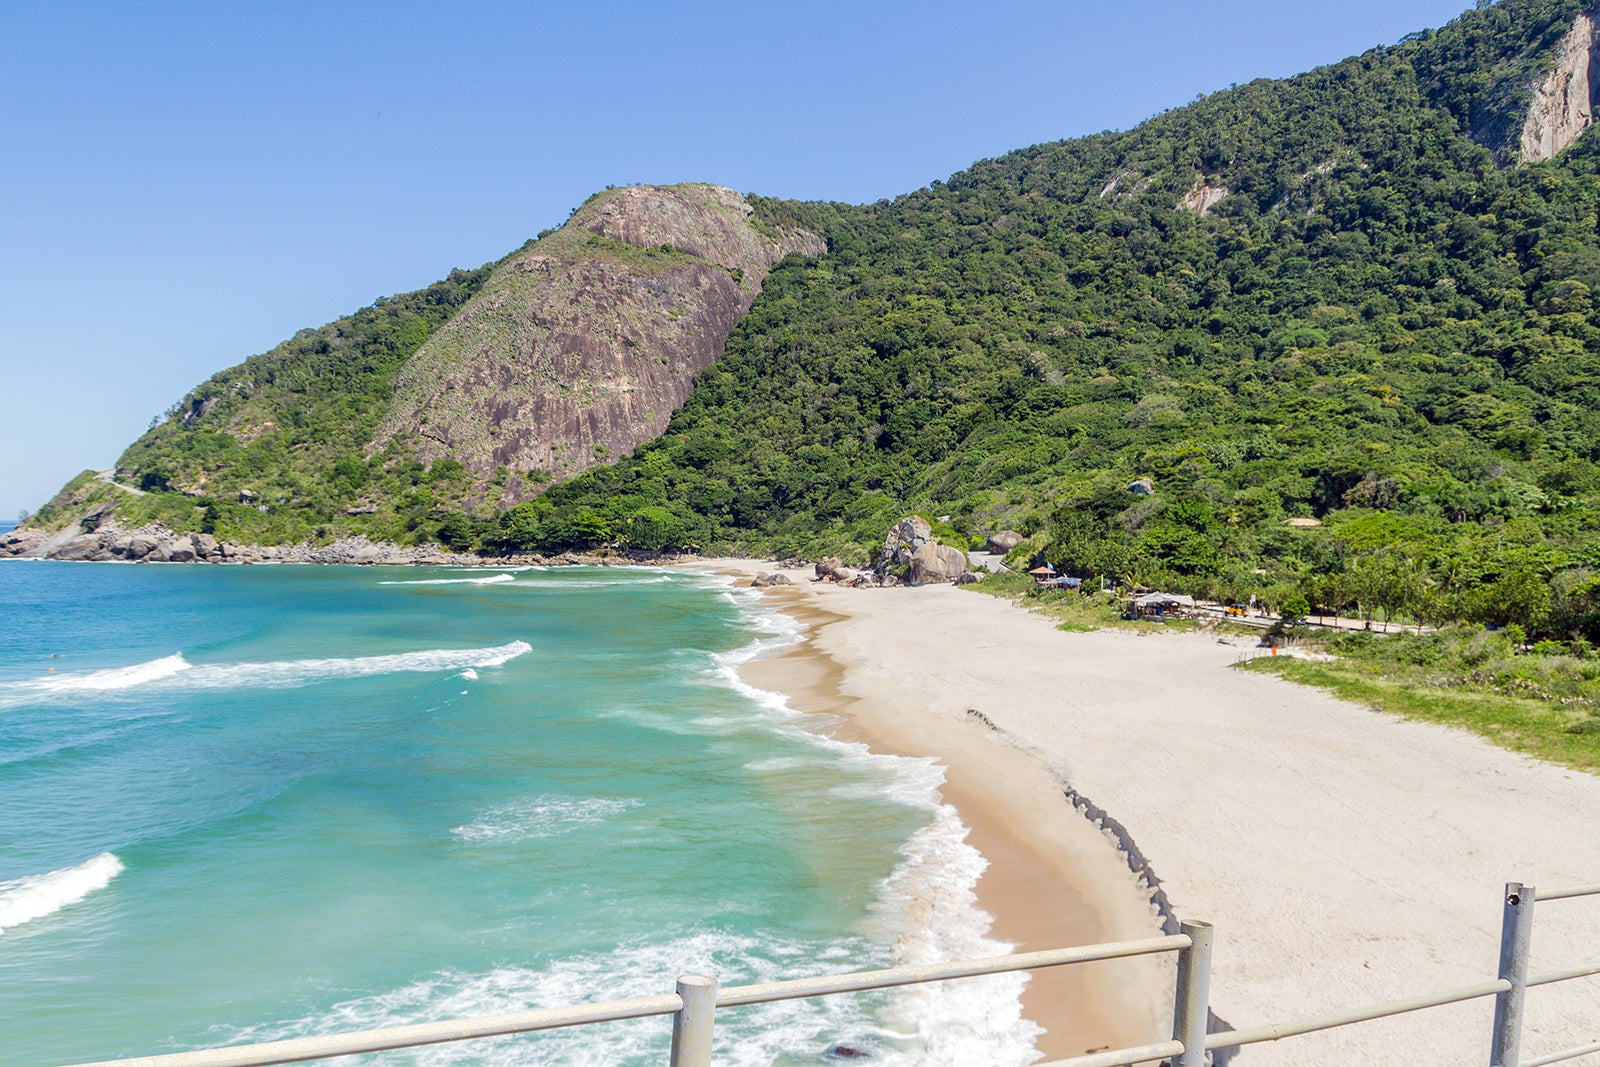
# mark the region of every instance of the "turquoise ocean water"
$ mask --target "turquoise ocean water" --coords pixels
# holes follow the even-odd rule
[[[732,984],[998,951],[970,892],[982,867],[953,811],[937,802],[938,768],[825,739],[817,721],[738,681],[737,663],[794,639],[794,625],[713,576],[639,569],[496,570],[80,564],[0,562],[0,1064],[31,1067],[671,991],[673,975],[698,970]],[[882,1063],[1027,1063],[1035,1030],[1017,1017],[1018,979],[1005,977],[924,990],[726,1010],[718,1015],[718,1064],[817,1064],[836,1041],[869,1050]],[[645,1064],[664,1063],[670,1020],[657,1019],[368,1057],[386,1064]]]

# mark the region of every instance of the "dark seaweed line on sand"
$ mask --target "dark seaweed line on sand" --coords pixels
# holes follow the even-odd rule
[[[1163,935],[1174,935],[1180,932],[1179,921],[1159,878],[1125,826],[1113,816],[1071,786],[1062,785],[1063,794],[1074,809],[1112,838],[1139,882],[1149,893],[1149,898],[1161,919]],[[1236,1029],[1208,1008],[1207,1033],[1227,1032]],[[1224,1067],[1240,1050],[1236,1048],[1213,1050],[1209,1058],[1216,1067]]]

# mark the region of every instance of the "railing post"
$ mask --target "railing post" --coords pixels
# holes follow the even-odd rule
[[[1521,1027],[1536,892],[1534,888],[1513,882],[1505,886],[1498,977],[1510,982],[1510,989],[1496,995],[1490,1067],[1517,1067],[1519,1062]]]
[[[696,975],[682,975],[677,979],[676,990],[683,1001],[683,1006],[674,1016],[670,1067],[710,1067],[714,1016],[718,985],[717,979]]]
[[[1205,1042],[1209,1013],[1209,985],[1213,930],[1209,922],[1180,922],[1180,933],[1190,936],[1191,946],[1180,950],[1178,956],[1172,1039],[1183,1044],[1184,1052],[1171,1061],[1172,1067],[1203,1067],[1205,1060]]]

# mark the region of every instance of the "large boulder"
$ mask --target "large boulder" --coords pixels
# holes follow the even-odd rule
[[[105,548],[102,539],[97,535],[90,532],[74,537],[52,550],[51,558],[67,561],[86,561],[103,560],[112,558]]]
[[[987,539],[986,545],[987,551],[993,554],[1003,556],[1009,552],[1025,539],[1023,535],[1013,530],[1006,530],[990,535]]]
[[[0,556],[22,556],[35,552],[47,539],[46,534],[33,530],[17,530],[0,536]]]
[[[166,550],[166,560],[170,562],[181,563],[193,562],[199,557],[192,536],[182,536],[171,543]]]
[[[910,584],[915,585],[950,582],[958,580],[961,575],[967,572],[967,555],[958,549],[929,541],[910,558]]]
[[[110,551],[114,556],[129,561],[139,561],[144,559],[157,547],[158,541],[152,534],[142,531],[134,531],[119,536],[110,546]]]
[[[933,542],[931,527],[927,520],[914,514],[900,519],[886,535],[881,564],[884,568],[908,566],[916,554]]]

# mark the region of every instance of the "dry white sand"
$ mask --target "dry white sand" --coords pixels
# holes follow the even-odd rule
[[[1010,602],[955,588],[852,590],[804,582],[803,572],[790,572],[802,585],[779,599],[843,616],[816,629],[811,647],[843,668],[842,690],[882,718],[902,722],[917,745],[945,745],[948,762],[982,770],[985,745],[967,709],[980,710],[1041,775],[1069,785],[1121,821],[1159,875],[1178,917],[1210,921],[1217,928],[1211,1006],[1222,1019],[1241,1028],[1484,980],[1495,975],[1503,883],[1514,880],[1546,888],[1600,881],[1600,778],[1512,754],[1463,731],[1396,719],[1278,679],[1232,669],[1242,650],[1193,634],[1067,633]],[[1442,1064],[1486,1062],[1492,999],[1246,1048],[1237,1062],[1243,1064]],[[1523,1058],[1600,1038],[1600,976],[1529,991]],[[1600,897],[1544,902],[1535,910],[1535,972],[1600,958]],[[1069,860],[1094,869],[1078,879],[1080,891],[1120,897],[1136,892],[1130,880],[1107,876],[1104,857],[1084,854],[1083,820],[1062,800],[1057,827],[1040,839],[1080,853]],[[1051,892],[984,894],[979,897],[997,916],[996,931],[1026,948],[1043,947],[1015,934],[1031,917],[1000,912],[1055,909]],[[1104,936],[1130,936],[1130,917],[1150,914],[1120,899],[1097,901]],[[1137,995],[1110,999],[1130,1030],[1163,1029]],[[1016,775],[1003,771],[992,778],[999,803],[1015,803]],[[1053,1056],[1082,1051],[1084,1043],[1058,1032],[1045,1049]],[[1035,803],[1015,813],[1021,825],[1056,817]],[[761,565],[719,560],[718,569],[754,573]],[[1035,1017],[1051,1017],[1052,1008],[1028,1004]]]

